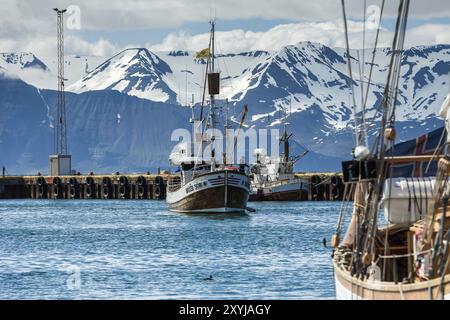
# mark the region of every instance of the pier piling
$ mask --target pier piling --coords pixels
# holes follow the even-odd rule
[[[136,174],[94,175],[59,176],[55,177],[47,176],[0,176],[0,199],[106,199],[163,200],[166,196],[167,181],[170,175],[164,174],[152,175],[148,174],[140,175]],[[342,201],[344,186],[343,180],[340,174],[310,174],[305,173],[296,175],[308,180],[308,195],[307,200],[314,201]]]

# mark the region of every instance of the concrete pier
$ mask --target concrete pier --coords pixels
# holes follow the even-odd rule
[[[0,199],[106,199],[164,200],[166,196],[167,181],[170,175],[166,174],[155,175],[141,174],[116,174],[114,175],[95,175],[51,176],[10,176],[0,177]],[[295,176],[308,179],[308,201],[338,201],[342,200],[344,189],[341,175],[336,173],[302,173]]]
[[[165,199],[167,175],[77,175],[73,176],[60,176],[56,177],[46,176],[0,177],[0,199],[15,199],[20,198],[43,199],[145,199],[149,200],[158,199]]]

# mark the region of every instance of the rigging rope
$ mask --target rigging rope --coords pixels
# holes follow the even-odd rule
[[[373,154],[377,154],[379,149],[379,159],[381,160],[378,166],[378,175],[377,182],[373,185],[369,183],[367,192],[365,192],[364,205],[361,220],[359,214],[357,216],[357,225],[355,237],[355,247],[353,259],[351,265],[351,275],[364,276],[364,271],[368,262],[374,258],[376,253],[375,246],[377,227],[377,221],[380,203],[380,193],[388,173],[385,157],[386,149],[386,145],[383,138],[386,125],[393,125],[395,118],[395,108],[397,99],[401,60],[403,49],[409,5],[409,0],[401,0],[399,6],[388,74],[380,109],[384,111],[381,123],[381,128],[380,133],[373,148]],[[351,92],[353,101],[353,106],[355,113],[355,125],[359,119],[356,114],[356,107],[353,76],[352,74],[348,32],[345,5],[345,1],[341,0],[344,20],[345,37],[348,66]],[[366,93],[362,90],[362,109],[364,114],[366,109],[367,99],[372,75],[375,56],[379,37],[380,24],[379,22],[375,39],[375,45],[372,54],[372,59]],[[389,230],[387,230],[385,237],[384,255],[387,256]],[[357,141],[358,145],[362,142],[361,135],[361,126],[357,126]],[[357,252],[369,253],[368,248],[373,256],[363,256]],[[384,0],[380,12],[380,22],[384,9]],[[365,21],[364,23],[363,45],[365,49]],[[364,77],[364,67],[360,68],[360,76]],[[384,277],[386,269],[386,260],[384,260],[383,271]],[[362,114],[362,124],[365,129],[364,118]],[[363,86],[363,79],[361,79],[361,86]],[[363,51],[363,64],[365,59]],[[389,151],[393,152],[392,147]]]
[[[372,56],[370,64],[369,74],[368,79],[365,95],[363,105],[363,110],[366,110],[367,103],[369,91],[371,83],[372,76],[374,63],[375,59],[381,26],[381,22],[383,14],[385,2],[385,0],[382,0],[379,19],[374,43],[374,47],[372,52]],[[380,110],[380,108],[378,108],[368,124],[368,128],[372,126],[378,115]],[[370,152],[373,153],[373,147]]]
[[[386,163],[385,159],[386,145],[382,139],[387,124],[392,126],[395,119],[392,115],[395,114],[395,109],[400,68],[401,55],[403,50],[404,38],[409,5],[409,0],[401,0],[399,6],[393,43],[388,75],[381,105],[384,112],[381,123],[380,133],[376,142],[379,146],[379,156],[380,160],[378,181],[373,200],[372,210],[373,214],[373,222],[372,229],[374,233],[376,230],[376,223],[379,210],[379,195],[384,182],[387,177]],[[386,255],[388,247],[388,229],[385,236],[385,250],[384,254]],[[374,252],[374,237],[372,234],[372,250],[370,251]],[[383,273],[385,276],[386,267],[386,263],[383,264]],[[394,92],[394,100],[392,101],[392,95]]]
[[[364,0],[364,4],[363,29],[363,40],[362,61],[362,75],[360,76],[361,80],[361,108],[362,112],[361,121],[365,131],[364,136],[364,140],[365,146],[368,146],[368,141],[366,124],[365,115],[366,109],[364,103],[364,90],[365,68],[365,54],[366,44],[365,46],[366,38],[366,0]],[[360,64],[361,66],[361,61]]]
[[[346,14],[345,5],[345,0],[341,0],[343,17],[344,25],[344,30],[346,46],[347,64],[348,64],[349,78],[347,78],[347,82],[349,87],[351,91],[353,113],[356,133],[356,146],[360,145],[360,138],[359,132],[360,128],[357,122],[356,107],[356,102],[354,88],[354,83],[351,64],[350,47],[349,43],[348,30]]]

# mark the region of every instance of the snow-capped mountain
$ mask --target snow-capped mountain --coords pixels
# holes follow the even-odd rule
[[[57,89],[57,61],[56,57],[37,57],[32,53],[24,52],[18,53],[0,53],[0,71],[19,78],[29,84],[42,89]],[[97,66],[105,60],[105,57],[72,55],[68,55],[64,58],[66,86],[68,86],[79,80],[91,72]]]
[[[180,51],[162,52],[153,53],[143,48],[125,50],[103,63],[89,74],[75,83],[67,87],[67,91],[72,91],[77,93],[91,91],[108,89],[115,90],[152,101],[174,102],[183,105],[200,102],[202,97],[205,69],[205,61],[195,59],[195,52]],[[222,71],[222,98],[231,97],[235,92],[234,86],[244,87],[245,83],[239,83],[235,80],[245,73],[244,67],[257,64],[265,59],[270,53],[263,51],[256,51],[237,54],[228,54],[218,55],[216,62],[218,69]]]
[[[292,113],[300,112],[318,105],[325,115],[329,126],[337,129],[346,127],[351,115],[348,96],[349,92],[346,59],[343,49],[327,47],[318,43],[305,42],[288,46],[277,52],[256,51],[243,53],[218,55],[216,61],[222,79],[220,99],[227,99],[236,105],[248,104],[253,122],[275,116],[279,110],[289,108]],[[66,90],[78,93],[99,90],[114,90],[149,100],[187,105],[193,100],[196,104],[201,100],[204,81],[204,61],[196,61],[194,52],[178,51],[153,53],[146,49],[135,48],[125,50],[100,64],[102,57],[66,56],[65,63]],[[397,109],[397,120],[416,120],[436,116],[440,104],[449,89],[450,45],[416,46],[405,50],[402,66],[399,97],[402,106]],[[0,57],[0,67],[12,74],[16,74],[24,81],[40,88],[54,89],[56,85],[56,59],[45,58],[41,60],[29,53],[2,53]],[[368,117],[375,112],[373,106],[379,99],[383,89],[391,50],[383,48],[377,50],[368,101]],[[357,101],[360,101],[360,79],[367,82],[371,50],[352,51],[353,77],[356,87]],[[363,77],[358,71],[364,67]],[[363,55],[365,64],[361,65]]]
[[[48,67],[39,59],[31,53],[20,52],[18,53],[0,53],[0,66],[6,69],[27,69],[31,68],[38,69],[45,71],[48,71]]]
[[[66,103],[68,130],[68,147],[74,158],[73,168],[85,172],[94,171],[98,173],[154,171],[157,166],[168,168],[167,158],[173,147],[170,137],[173,130],[180,128],[188,128],[190,124],[186,120],[190,114],[189,110],[178,105],[149,101],[111,90],[75,94],[70,92],[66,94]],[[53,144],[54,130],[52,124],[56,116],[57,91],[38,89],[17,78],[6,77],[0,74],[0,166],[4,165],[10,174],[18,174],[48,172],[48,155],[53,153]]]
[[[146,49],[140,48],[136,49],[126,49],[103,63],[82,79],[68,87],[67,90],[79,93],[82,92],[96,90],[106,90],[108,89],[120,91],[120,92],[154,101],[171,103],[176,101],[176,93],[166,84],[164,77],[173,72],[168,64],[159,58],[158,56]]]
[[[249,114],[246,119],[246,128],[276,128],[287,122],[296,139],[313,151],[299,163],[299,170],[339,170],[339,161],[348,158],[354,143],[352,114],[347,61],[344,49],[328,47],[317,43],[304,42],[296,45],[288,46],[277,52],[257,51],[217,55],[216,64],[222,78],[219,105],[224,107],[226,98],[230,103],[229,111],[236,121],[244,104],[248,104]],[[123,169],[128,163],[130,169],[145,167],[158,154],[158,161],[162,161],[161,154],[173,144],[168,136],[146,144],[142,137],[142,123],[133,117],[120,118],[122,122],[127,121],[127,134],[133,142],[123,144],[123,136],[118,136],[104,123],[106,132],[98,133],[95,125],[86,125],[94,118],[98,121],[111,116],[116,121],[116,114],[103,106],[116,103],[116,98],[122,102],[115,107],[123,114],[126,107],[132,110],[157,106],[154,113],[143,113],[144,120],[150,121],[161,114],[162,106],[167,105],[173,117],[162,117],[169,127],[179,126],[182,121],[177,115],[183,115],[187,124],[190,111],[182,106],[200,102],[203,90],[205,67],[204,61],[195,59],[195,53],[186,51],[154,52],[144,49],[126,49],[108,60],[98,57],[69,56],[65,58],[67,85],[67,90],[78,94],[67,93],[68,104],[75,119],[69,120],[74,138],[81,129],[96,137],[89,148],[95,148],[95,144],[101,145],[102,154],[113,153]],[[403,56],[396,114],[399,141],[411,138],[444,124],[438,116],[439,107],[449,91],[450,59],[450,45],[420,46],[406,49]],[[54,88],[56,84],[56,64],[54,59],[41,58],[47,68],[32,68],[18,58],[1,58],[0,70],[18,74],[20,78],[32,86],[26,86],[27,95],[33,105],[43,104],[45,116],[39,126],[49,128],[54,100],[48,98],[54,95],[48,90],[36,90],[32,95],[32,88]],[[377,50],[368,98],[367,118],[371,119],[379,105],[387,75],[387,70],[391,54],[390,49],[382,48]],[[351,52],[352,69],[357,103],[361,100],[361,80],[367,86],[372,49]],[[54,83],[53,87],[39,86],[29,75],[37,70],[47,77],[48,82]],[[8,113],[13,98],[4,87],[1,93],[0,108]],[[7,125],[0,115],[0,147],[4,135],[1,130]],[[10,128],[20,127],[20,119],[7,118],[14,125]],[[131,145],[145,156],[131,155]],[[110,145],[104,145],[102,134],[110,137]],[[25,84],[15,81],[17,87],[24,88]],[[157,144],[160,148],[156,153],[152,144]],[[114,163],[108,162],[108,168],[114,167]],[[135,126],[131,121],[137,121],[139,125]],[[84,110],[78,113],[73,108]],[[95,161],[95,157],[85,162]],[[5,78],[2,83],[9,83]],[[28,140],[21,143],[29,144]]]
[[[48,79],[52,77],[50,70],[44,62],[31,53],[23,52],[19,52],[17,53],[0,53],[0,72],[1,72],[10,76],[20,78],[29,83],[40,83],[48,81]]]
[[[348,96],[350,92],[348,74],[344,50],[339,48],[333,49],[317,43],[305,42],[296,45],[288,46],[277,52],[256,51],[237,54],[223,54],[217,56],[216,62],[222,78],[221,99],[227,99],[236,105],[248,104],[253,122],[268,117],[275,117],[280,110],[289,108],[292,113],[304,111],[317,105],[324,113],[329,126],[338,130],[346,127],[351,116],[351,112]],[[153,53],[145,49],[127,49],[103,63],[86,76],[67,88],[68,91],[81,92],[110,89],[153,101],[174,102],[184,105],[201,101],[204,81],[204,61],[196,61],[194,52],[178,51]],[[436,116],[438,107],[448,90],[448,76],[450,65],[450,46],[446,45],[415,47],[406,50],[404,55],[399,97],[403,107],[398,108],[397,120],[413,120]],[[383,90],[391,50],[384,48],[377,50],[368,100],[368,117],[375,113],[374,105],[378,101]],[[368,78],[371,50],[352,51],[352,65],[357,101],[360,101],[360,81],[366,82]]]

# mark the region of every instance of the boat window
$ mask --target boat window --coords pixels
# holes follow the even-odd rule
[[[192,162],[190,163],[183,163],[182,162],[181,167],[183,171],[190,170],[194,168],[194,163]]]

